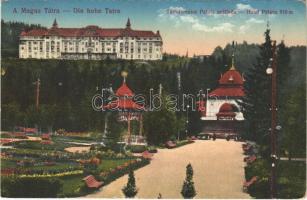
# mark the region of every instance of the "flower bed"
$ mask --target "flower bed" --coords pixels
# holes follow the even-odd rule
[[[25,174],[18,176],[20,177],[59,177],[72,175],[76,175],[83,174],[83,170],[73,170],[75,171],[71,171],[59,173],[51,174],[52,173],[44,174],[29,174],[31,175]]]
[[[83,168],[80,166],[72,166],[64,168],[58,168],[55,166],[50,166],[53,168],[49,169],[48,168],[50,167],[40,168],[19,168],[21,167],[13,168],[7,168],[1,169],[1,175],[6,175],[4,176],[13,175],[32,175],[39,174],[37,175],[48,174],[55,174],[64,173],[68,172],[81,170],[82,172]]]

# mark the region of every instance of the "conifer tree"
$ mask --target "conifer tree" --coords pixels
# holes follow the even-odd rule
[[[257,59],[257,62],[249,72],[245,78],[244,88],[246,95],[242,100],[241,104],[243,108],[243,112],[245,120],[245,133],[248,138],[254,140],[262,146],[262,150],[263,156],[268,154],[269,150],[268,146],[269,144],[269,131],[271,118],[270,109],[270,99],[271,89],[270,76],[266,74],[266,70],[270,63],[270,58],[272,58],[272,47],[270,35],[270,30],[268,27],[264,34],[265,36],[265,41],[260,47],[260,55]]]
[[[126,198],[131,198],[135,197],[135,196],[137,193],[138,192],[136,186],[134,174],[133,170],[130,170],[129,173],[128,178],[128,182],[126,186],[122,189],[122,191],[124,194]]]
[[[182,196],[186,199],[190,199],[196,196],[196,192],[194,187],[194,183],[192,179],[193,179],[193,169],[191,165],[192,164],[188,164],[186,168],[186,178],[183,184],[183,186],[181,192]]]

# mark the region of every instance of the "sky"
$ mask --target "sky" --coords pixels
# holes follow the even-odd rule
[[[268,23],[271,30],[271,38],[278,41],[284,40],[287,45],[306,45],[306,4],[304,0],[1,0],[1,16],[4,21],[18,21],[29,23],[40,24],[49,28],[56,17],[59,27],[84,27],[88,25],[95,25],[105,28],[124,28],[128,17],[131,19],[132,29],[141,30],[151,30],[155,32],[159,30],[163,40],[163,52],[172,53],[183,55],[188,51],[189,56],[198,55],[207,55],[211,54],[215,47],[219,46],[223,47],[234,40],[241,44],[244,40],[250,43],[262,43],[264,39],[263,35]],[[99,13],[87,13],[87,9],[96,9]],[[58,13],[46,12],[44,8],[58,11]],[[106,12],[106,9],[118,12]],[[22,9],[29,11],[23,14]]]

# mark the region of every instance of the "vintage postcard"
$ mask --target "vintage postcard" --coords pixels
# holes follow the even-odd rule
[[[1,0],[1,130],[0,134],[1,164],[1,198],[76,198],[201,199],[281,199],[305,198],[306,186],[306,0],[90,0]]]

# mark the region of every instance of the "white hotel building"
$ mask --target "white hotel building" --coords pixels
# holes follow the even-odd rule
[[[19,52],[19,58],[54,59],[85,59],[100,60],[108,58],[115,59],[140,60],[162,60],[162,55],[163,43],[159,31],[155,33],[151,31],[133,30],[131,27],[130,18],[128,20],[125,28],[101,28],[93,25],[82,28],[61,28],[60,29],[55,19],[51,28],[47,29],[34,29],[27,32],[23,31],[20,35]]]

